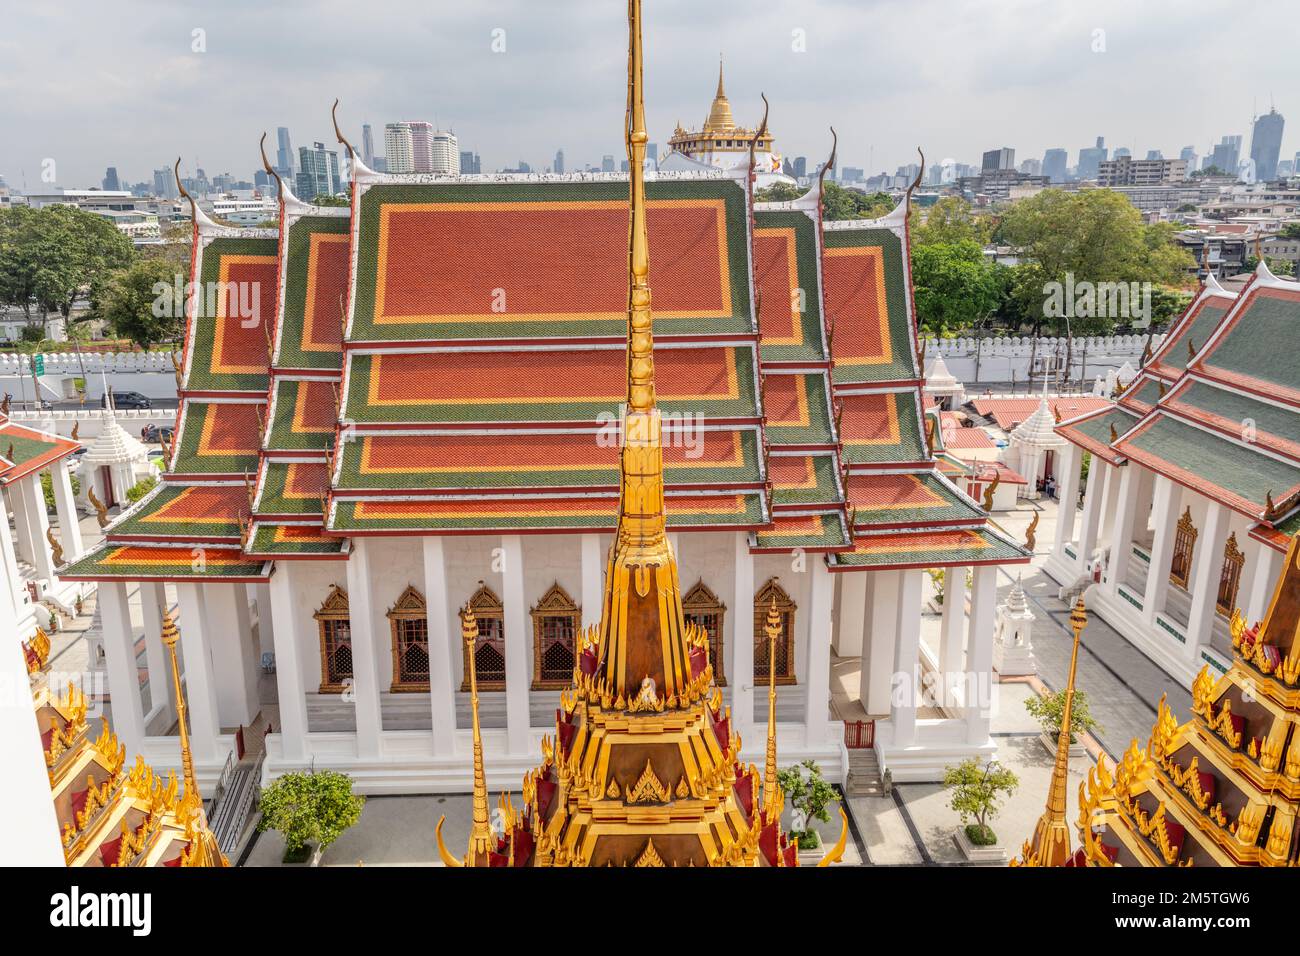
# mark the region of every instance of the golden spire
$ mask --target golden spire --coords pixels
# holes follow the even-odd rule
[[[772,814],[779,800],[777,773],[776,719],[775,646],[781,630],[781,616],[776,607],[775,596],[768,612],[765,630],[768,640],[769,662],[768,719],[763,798],[764,808],[768,814]]]
[[[1077,662],[1081,634],[1087,624],[1087,616],[1082,596],[1080,595],[1070,617],[1070,624],[1074,634],[1072,652],[1058,737],[1055,765],[1053,769],[1045,811],[1038,821],[1032,840],[1024,849],[1024,865],[1049,866],[1062,866],[1070,857],[1069,827],[1066,821],[1066,800],[1072,713],[1075,690]]]
[[[162,622],[162,639],[168,650],[172,674],[178,723],[184,785],[187,794],[200,795],[195,776],[187,726],[187,709],[184,696],[181,692],[181,681],[176,652],[176,644],[180,633],[170,612],[164,610]]]
[[[468,657],[472,722],[473,754],[473,823],[466,860],[468,866],[486,865],[488,852],[492,849],[493,837],[488,814],[488,797],[485,775],[479,713],[475,657],[478,628],[472,609],[466,606],[462,616],[462,633]]]
[[[729,132],[735,129],[735,124],[729,102],[725,93],[724,84],[722,58],[720,53],[719,64],[719,73],[717,90],[707,119],[704,128],[704,132]]]

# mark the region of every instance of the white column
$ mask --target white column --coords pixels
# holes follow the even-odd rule
[[[1228,530],[1228,513],[1226,508],[1217,501],[1209,501],[1204,522],[1197,539],[1193,573],[1188,589],[1191,600],[1188,623],[1186,651],[1190,660],[1198,660],[1200,645],[1209,642],[1216,612],[1217,593],[1223,561],[1223,552]]]
[[[835,651],[838,656],[847,658],[861,655],[864,641],[868,572],[847,572],[835,574],[838,585],[839,596],[838,613],[835,624]]]
[[[174,694],[171,678],[169,658],[161,638],[162,628],[162,614],[166,607],[165,584],[158,582],[140,582],[139,591],[142,614],[152,710],[156,711],[160,709],[169,716],[169,721],[175,717]]]
[[[581,598],[582,620],[584,626],[598,624],[602,610],[603,590],[603,561],[598,534],[583,534],[581,540]]]
[[[36,562],[35,550],[33,549],[32,534],[25,497],[22,492],[22,480],[8,486],[7,491],[9,507],[14,519],[15,548],[17,557],[26,563],[34,566]]]
[[[0,617],[7,623],[16,624],[19,611],[24,605],[23,597],[21,592],[24,586],[17,564],[17,556],[10,527],[4,494],[0,492]],[[26,637],[15,633],[15,639]],[[5,635],[0,632],[0,640]]]
[[[295,562],[285,561],[277,564],[268,586],[269,603],[264,613],[259,607],[259,616],[265,626],[267,618],[273,622],[274,649],[280,726],[276,729],[280,735],[282,756],[287,760],[305,759],[308,728],[304,671],[298,650],[298,638],[300,626],[299,592],[293,579]]]
[[[446,575],[443,537],[429,536],[423,539],[423,555],[430,664],[430,700],[432,719],[433,753],[438,756],[451,756],[455,755],[456,719],[453,659],[459,661],[459,654],[453,655],[453,650],[462,637],[449,601]]]
[[[1069,443],[1060,453],[1061,480],[1058,484],[1059,503],[1055,533],[1054,551],[1064,559],[1064,544],[1072,542],[1077,512],[1077,502],[1082,462],[1081,448]]]
[[[957,566],[945,568],[945,581],[940,633],[940,649],[939,662],[944,691],[943,697],[946,706],[961,706],[961,676],[964,672],[964,657],[966,622],[966,580],[967,566]]]
[[[728,639],[730,647],[729,678],[731,701],[732,727],[742,736],[742,746],[755,747],[759,742],[753,738],[754,712],[753,696],[754,682],[754,626],[753,607],[755,592],[753,556],[749,550],[746,532],[739,532],[735,534],[734,581],[734,607],[728,615]]]
[[[990,732],[992,697],[992,653],[997,599],[996,586],[997,566],[989,565],[974,568],[971,596],[967,689],[968,695],[966,712],[967,726],[967,742],[972,745],[982,745],[988,743]]]
[[[897,638],[899,592],[902,572],[889,570],[862,572],[867,578],[867,619],[869,627],[864,638],[861,660],[859,693],[862,706],[868,715],[888,714],[890,709],[894,654]]]
[[[183,681],[193,756],[200,761],[216,762],[220,729],[215,683],[210,647],[213,637],[208,619],[203,586],[197,582],[181,582],[177,586],[180,615],[178,623],[184,663]]]
[[[1086,569],[1097,543],[1102,508],[1103,489],[1105,482],[1106,463],[1094,455],[1091,460],[1086,486],[1077,559],[1080,570]]]
[[[518,535],[502,536],[503,560],[503,606],[506,649],[507,742],[509,752],[513,754],[528,753],[530,746],[530,724],[529,697],[531,682],[530,652],[527,639],[529,618],[524,589],[524,576],[522,538]]]
[[[1104,480],[1100,505],[1101,509],[1098,537],[1099,541],[1108,543],[1111,539],[1114,524],[1115,506],[1115,499],[1117,495],[1118,479],[1118,466],[1106,464],[1104,470]],[[1099,465],[1099,460],[1094,455],[1093,466]]]
[[[201,585],[204,591],[207,630],[212,637],[209,647],[216,687],[220,722],[223,727],[248,726],[255,717],[259,708],[257,685],[258,672],[245,586],[241,584],[205,583]]]
[[[921,570],[898,571],[899,579],[896,625],[897,641],[895,648],[893,683],[891,694],[890,720],[892,729],[892,745],[900,748],[912,745],[915,740],[916,718],[920,692],[919,671],[920,616],[921,606]]]
[[[4,796],[5,812],[13,822],[0,844],[0,866],[67,866],[61,845],[48,774],[39,743],[40,732],[29,692],[26,665],[16,634],[9,633],[14,619],[5,616],[0,622],[0,683],[10,691],[0,695],[0,763],[5,775]],[[8,533],[3,507],[0,507],[0,524],[6,525],[0,535]]]
[[[1119,586],[1125,578],[1132,551],[1132,544],[1137,513],[1139,483],[1137,466],[1127,465],[1121,469],[1112,538],[1106,571],[1105,588],[1110,594],[1116,594]]]
[[[21,479],[16,483],[19,488],[31,540],[33,563],[39,578],[44,578],[52,582],[55,578],[52,551],[46,536],[48,520],[44,498],[38,475],[34,474]]]
[[[253,596],[257,609],[259,662],[262,653],[274,653],[275,649],[274,630],[274,622],[271,606],[270,589],[269,584],[250,585],[250,592]]]
[[[1283,556],[1272,548],[1257,541],[1251,558],[1248,558],[1243,573],[1249,573],[1251,585],[1245,612],[1248,625],[1252,625],[1262,620],[1272,599]]]
[[[829,703],[831,616],[834,589],[832,577],[821,555],[813,555],[809,567],[811,577],[808,619],[809,623],[809,645],[807,659],[805,728],[808,746],[815,746],[825,744],[829,722]]]
[[[112,727],[130,755],[141,751],[145,735],[144,716],[140,693],[138,667],[135,655],[134,639],[125,582],[100,582],[98,589],[98,606],[106,659],[105,663],[111,702]]]
[[[1030,500],[1036,500],[1041,496],[1036,483],[1041,466],[1041,459],[1042,453],[1040,449],[1023,446],[1019,469],[1027,481],[1024,497]]]
[[[1177,486],[1168,478],[1162,475],[1156,475],[1153,494],[1153,518],[1155,531],[1144,597],[1143,615],[1148,623],[1154,624],[1155,616],[1163,610],[1169,586],[1169,575],[1171,567],[1180,499]]]
[[[363,537],[354,537],[347,564],[348,591],[353,657],[353,688],[358,756],[365,758],[379,757],[381,746],[382,717],[379,679],[377,633],[388,639],[388,630],[380,624],[380,609],[374,605],[371,577],[371,542]]]
[[[81,555],[84,549],[66,459],[62,459],[54,464],[51,468],[52,483],[59,526],[59,539],[65,560],[70,563]]]

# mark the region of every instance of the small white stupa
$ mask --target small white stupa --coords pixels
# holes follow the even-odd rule
[[[1038,480],[1044,475],[1047,452],[1058,452],[1067,445],[1066,440],[1055,431],[1055,419],[1044,394],[1037,409],[1026,419],[1014,428],[1010,434],[1010,456],[1014,457],[1014,469],[1026,478],[1027,483],[1023,488],[1023,497],[1030,499],[1039,499]]]
[[[1031,626],[1036,618],[1030,609],[1019,576],[1004,602],[998,609],[993,651],[993,667],[1001,677],[1035,675],[1037,671],[1037,664],[1031,641]]]
[[[940,406],[952,411],[966,402],[964,387],[950,372],[941,354],[936,352],[935,358],[925,373],[924,392],[940,401]]]
[[[126,491],[144,478],[156,473],[156,468],[149,460],[147,448],[118,422],[111,405],[100,413],[102,417],[99,435],[89,444],[87,451],[81,458],[79,468],[80,482],[79,499],[89,506],[88,492],[93,488],[97,498],[108,507],[127,504]]]

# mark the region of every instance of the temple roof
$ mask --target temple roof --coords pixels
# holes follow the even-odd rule
[[[9,484],[30,474],[42,471],[53,463],[72,454],[81,447],[81,443],[14,423],[4,416],[0,416],[0,486]]]

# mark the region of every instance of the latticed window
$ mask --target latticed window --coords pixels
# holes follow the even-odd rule
[[[577,637],[580,627],[580,611],[567,593],[556,582],[531,611],[534,634],[534,666],[533,689],[564,688],[571,684],[576,658]]]
[[[470,598],[468,605],[475,615],[478,628],[478,635],[475,645],[475,667],[478,691],[501,691],[505,689],[505,652],[503,607],[501,599],[480,580],[478,589]],[[469,656],[461,648],[464,665],[462,691],[470,691]]]
[[[781,623],[781,632],[775,643],[775,675],[777,684],[792,684],[796,682],[794,666],[794,627],[796,606],[774,576],[766,582],[756,595],[754,603],[754,675],[757,683],[766,683],[769,676],[769,644],[766,631],[767,617],[774,601]]]
[[[1240,551],[1234,531],[1230,536],[1225,546],[1216,603],[1218,612],[1228,617],[1236,607],[1236,601],[1242,572],[1244,565],[1244,554]]]
[[[345,689],[345,682],[353,677],[353,659],[348,598],[346,592],[337,586],[332,586],[330,592],[314,616],[318,624],[319,639],[321,655],[321,693],[339,693]]]
[[[430,666],[426,599],[412,586],[408,586],[387,614],[390,624],[393,661],[393,679],[391,688],[394,692],[411,691],[427,691],[429,687]]]
[[[1178,522],[1175,535],[1174,550],[1170,571],[1170,581],[1185,589],[1189,579],[1198,531],[1192,520],[1189,506]]]
[[[683,608],[685,620],[689,624],[694,624],[706,631],[708,635],[709,660],[712,665],[715,683],[722,687],[726,684],[724,667],[723,646],[723,630],[726,607],[701,580],[687,592],[683,599]]]

